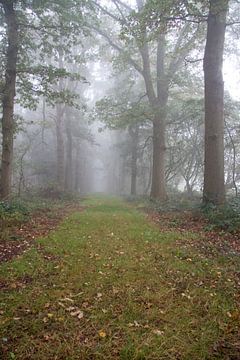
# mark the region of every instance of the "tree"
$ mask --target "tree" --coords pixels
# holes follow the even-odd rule
[[[182,186],[184,181],[185,189],[188,197],[192,198],[194,191],[202,187],[203,161],[203,135],[204,109],[202,96],[197,96],[193,87],[189,87],[193,92],[188,94],[185,92],[177,96],[181,98],[173,97],[170,101],[170,108],[168,131],[168,151],[166,172],[168,183],[177,186]],[[191,94],[195,93],[195,97]]]
[[[52,105],[61,102],[72,106],[76,97],[67,90],[56,89],[53,85],[62,78],[69,77],[82,78],[79,74],[72,75],[62,67],[54,67],[48,60],[56,54],[56,49],[60,44],[65,50],[73,42],[78,42],[80,33],[83,27],[83,23],[82,8],[88,3],[83,0],[60,1],[60,0],[48,1],[50,0],[40,1],[0,0],[0,14],[2,22],[2,41],[0,49],[1,59],[4,59],[2,68],[4,69],[5,75],[4,80],[1,74],[2,120],[2,153],[0,187],[0,195],[2,199],[8,198],[11,194],[12,160],[13,162],[13,142],[15,125],[14,120],[14,99],[16,94],[16,101],[27,107],[34,109],[43,95],[47,102]],[[69,51],[67,56],[71,57]]]
[[[122,132],[124,139],[121,143],[118,143],[118,147],[122,160],[121,165],[123,165],[121,170],[126,174],[130,173],[130,195],[136,195],[140,189],[140,180],[138,183],[139,176],[139,172],[143,159],[143,153],[145,148],[141,150],[142,142],[145,143],[151,132],[151,124],[153,113],[149,108],[143,85],[136,76],[135,72],[127,70],[123,71],[121,70],[120,74],[118,73],[112,86],[108,92],[109,94],[96,103],[93,114],[93,117],[95,121],[101,120],[105,127],[111,130]],[[121,178],[124,178],[123,173]]]
[[[5,79],[2,92],[2,133],[3,137],[2,144],[2,154],[0,198],[5,199],[9,197],[11,190],[12,166],[13,152],[14,115],[14,101],[16,90],[16,72],[18,53],[18,29],[15,6],[16,2],[15,0],[10,1],[8,0],[1,0],[0,2],[3,7],[4,15],[7,26],[7,41],[6,62]]]
[[[204,70],[205,92],[205,154],[204,181],[203,200],[205,203],[222,204],[225,200],[224,175],[224,87],[222,71],[224,44],[226,24],[226,19],[228,8],[228,0],[211,0],[209,10],[207,32],[207,38],[204,57]]]
[[[154,114],[152,121],[153,125],[153,152],[152,175],[151,197],[163,201],[167,198],[165,173],[166,143],[166,128],[167,106],[170,88],[173,84],[177,73],[184,62],[185,57],[191,50],[197,41],[199,33],[199,28],[198,24],[181,22],[177,24],[178,33],[171,31],[172,27],[165,22],[161,23],[161,26],[157,26],[157,31],[152,34],[152,30],[149,24],[149,13],[151,13],[151,5],[155,11],[157,6],[166,13],[166,19],[168,13],[172,8],[172,2],[170,5],[166,2],[158,4],[150,2],[150,11],[148,7],[149,3],[141,0],[136,0],[136,8],[131,8],[126,2],[115,0],[110,2],[115,5],[117,12],[105,8],[98,3],[97,4],[101,12],[111,19],[118,22],[122,28],[121,34],[117,39],[101,25],[92,27],[120,54],[120,57],[138,72],[144,81],[145,89],[149,104]],[[122,43],[118,42],[120,37]],[[175,0],[174,5],[178,4]]]

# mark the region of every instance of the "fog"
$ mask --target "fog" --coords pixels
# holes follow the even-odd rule
[[[0,0],[0,294],[0,359],[5,360],[101,359],[110,360],[211,359],[240,360],[239,324],[240,198],[240,0]]]

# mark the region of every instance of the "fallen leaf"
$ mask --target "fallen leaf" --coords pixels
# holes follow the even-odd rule
[[[82,319],[84,316],[83,312],[82,311],[78,314],[77,318],[78,316],[78,319]]]
[[[153,329],[153,333],[159,336],[161,336],[165,333],[163,331],[156,329],[154,331]]]
[[[83,318],[84,315],[82,311],[78,309],[78,310],[75,311],[70,313],[72,317],[73,315],[74,317],[77,316],[79,320],[80,319]]]
[[[106,333],[106,332],[102,330],[101,329],[98,333],[101,338],[105,338],[107,334]]]
[[[134,321],[134,326],[136,327],[140,327],[140,325],[135,319]]]
[[[66,308],[67,311],[71,312],[76,309],[74,306],[73,306]]]

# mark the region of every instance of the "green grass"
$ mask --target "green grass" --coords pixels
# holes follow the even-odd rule
[[[1,359],[32,359],[36,360],[59,359],[107,359],[136,360],[187,359],[191,360],[206,359],[237,359],[234,345],[239,316],[237,305],[236,273],[239,262],[237,258],[218,256],[207,259],[195,249],[186,245],[186,238],[192,243],[197,241],[197,235],[189,233],[181,234],[176,231],[162,232],[153,224],[149,223],[143,214],[119,199],[96,197],[85,201],[86,208],[84,212],[75,213],[65,220],[57,231],[50,233],[48,237],[39,239],[33,248],[19,258],[0,266],[0,279],[4,280],[5,286],[0,298],[0,325]],[[82,312],[79,320],[75,314],[77,310]]]

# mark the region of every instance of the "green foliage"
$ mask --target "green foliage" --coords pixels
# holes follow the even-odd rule
[[[78,95],[68,89],[61,89],[59,82],[64,79],[68,79],[71,81],[87,81],[77,72],[66,70],[66,63],[71,64],[77,64],[80,60],[75,58],[73,49],[77,46],[81,46],[83,37],[88,35],[84,22],[83,12],[90,17],[92,10],[91,2],[82,0],[73,0],[69,1],[61,0],[22,1],[18,0],[16,3],[16,13],[18,24],[18,46],[17,79],[16,86],[17,102],[23,106],[35,111],[42,95],[47,99],[48,104],[53,105],[60,102],[72,106],[78,107]],[[0,86],[4,85],[4,78],[6,62],[7,33],[5,17],[0,3],[0,20],[2,25],[1,30],[2,39],[0,47]],[[59,59],[64,56],[65,65],[60,63]]]
[[[145,41],[146,39],[150,40],[156,37],[160,32],[165,33],[170,29],[181,27],[186,20],[195,22],[196,20],[200,22],[206,20],[207,1],[203,1],[167,0],[162,1],[156,0],[147,0],[146,2],[138,12],[132,11],[127,18],[129,20],[122,25],[121,39],[130,41],[133,38],[137,39],[140,43]]]
[[[23,214],[24,215],[28,215],[29,212],[25,204],[20,201],[15,201],[11,202],[1,201],[0,204],[0,213],[10,214],[19,213]]]
[[[227,204],[220,206],[216,206],[212,204],[207,204],[202,207],[202,211],[206,218],[208,219],[209,223],[208,229],[212,229],[216,228],[231,232],[235,232],[240,230],[240,198],[238,197],[227,202]]]
[[[179,193],[177,196],[171,197],[165,202],[160,202],[156,200],[151,200],[150,205],[153,209],[160,213],[168,212],[181,211],[195,210],[199,208],[200,206],[200,197],[197,196],[192,199],[188,198],[185,193]]]
[[[136,205],[141,208],[147,208],[152,209],[157,212],[160,213],[174,212],[191,211],[199,210],[201,206],[201,196],[198,192],[194,192],[193,196],[190,199],[187,193],[174,190],[170,189],[168,193],[169,194],[168,201],[162,202],[153,199],[149,199],[149,195],[126,196],[125,200],[130,203],[134,203]]]
[[[9,229],[13,226],[15,226],[27,220],[29,215],[29,210],[25,204],[19,200],[15,200],[17,201],[1,201],[0,204],[0,241],[8,239],[10,234],[9,233]]]
[[[104,123],[106,127],[113,130],[120,129],[126,129],[129,125],[138,124],[143,124],[147,122],[151,122],[153,118],[153,111],[146,102],[141,99],[135,100],[130,101],[126,94],[120,98],[109,97],[105,97],[97,102],[93,113],[92,114],[92,119],[95,120],[95,119],[100,120]]]
[[[64,191],[61,189],[60,189],[58,185],[54,183],[53,183],[41,188],[37,190],[36,194],[38,198],[42,199],[53,200],[58,201],[56,200],[65,201],[78,201],[79,199],[79,194],[77,193],[72,192],[68,191]]]
[[[18,69],[18,74],[19,80],[17,90],[18,97],[17,102],[24,107],[32,110],[36,110],[41,96],[45,96],[47,104],[53,106],[57,103],[63,103],[76,108],[79,108],[79,96],[68,89],[57,90],[59,80],[68,79],[71,81],[85,82],[87,80],[79,74],[70,72],[65,69],[56,67],[51,65],[45,66],[37,65],[26,68],[22,67]]]

